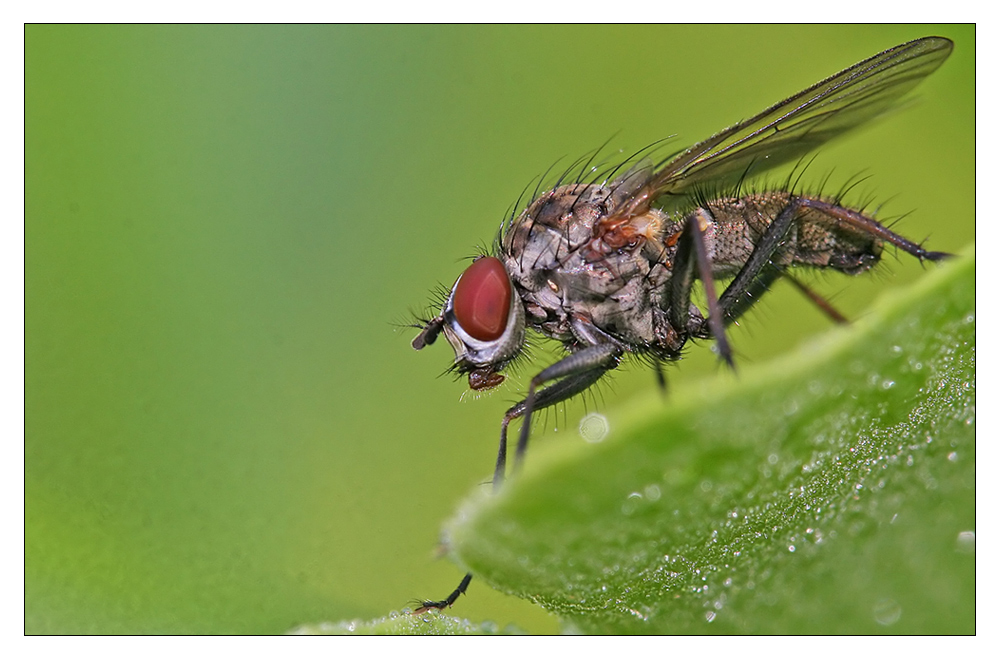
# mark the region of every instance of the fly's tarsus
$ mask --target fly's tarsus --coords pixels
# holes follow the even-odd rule
[[[415,601],[414,604],[419,603],[419,607],[413,610],[413,614],[421,614],[433,610],[442,610],[452,606],[459,596],[465,593],[473,577],[471,573],[467,573],[462,580],[457,588],[446,598],[439,601]]]
[[[887,242],[921,260],[938,261],[951,256],[949,253],[928,251],[921,246],[893,232],[873,219],[858,211],[831,203],[821,199],[802,198],[803,206],[814,209],[840,221],[858,231],[859,234],[870,235]]]

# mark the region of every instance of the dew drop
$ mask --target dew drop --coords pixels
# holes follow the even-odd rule
[[[975,550],[975,531],[961,531],[957,537],[957,544],[956,549],[960,552],[967,554],[974,554]]]
[[[886,598],[877,602],[873,609],[874,619],[881,625],[888,626],[894,624],[900,619],[902,612],[901,606],[892,599]]]
[[[579,426],[579,433],[584,440],[589,443],[601,443],[607,436],[610,429],[610,425],[606,417],[600,413],[592,412],[584,416],[581,420]]]

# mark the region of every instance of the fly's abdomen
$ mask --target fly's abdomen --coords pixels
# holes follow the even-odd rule
[[[741,197],[714,200],[695,211],[705,233],[715,276],[720,278],[735,276],[747,261],[773,221],[785,211],[795,213],[790,227],[770,261],[778,267],[803,266],[829,268],[850,274],[862,272],[874,266],[880,258],[884,238],[898,238],[863,212],[818,197],[800,196],[778,191]]]

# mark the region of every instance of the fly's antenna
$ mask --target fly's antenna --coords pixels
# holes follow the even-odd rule
[[[435,342],[443,327],[444,321],[443,317],[439,316],[430,319],[418,335],[411,342],[411,346],[418,351]]]

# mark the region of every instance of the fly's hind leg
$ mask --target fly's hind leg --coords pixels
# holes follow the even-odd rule
[[[848,325],[850,321],[843,315],[825,298],[818,294],[796,277],[784,271],[783,275],[786,281],[790,283],[822,312],[835,323],[842,325]]]
[[[856,210],[836,204],[832,202],[817,198],[802,197],[797,199],[803,209],[817,213],[836,223],[841,231],[851,231],[860,235],[865,235],[890,244],[921,260],[939,261],[955,256],[950,253],[926,250],[921,246],[892,231],[875,220]],[[845,269],[840,269],[851,274],[858,272]]]

